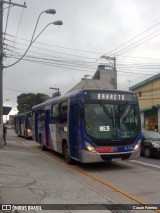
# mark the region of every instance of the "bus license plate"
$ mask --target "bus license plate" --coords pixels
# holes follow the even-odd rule
[[[112,158],[112,161],[121,161],[121,158]]]

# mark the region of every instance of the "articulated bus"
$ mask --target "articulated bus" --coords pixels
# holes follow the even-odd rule
[[[23,113],[15,115],[14,120],[14,130],[17,135],[18,133],[18,136],[23,137],[27,139],[28,138],[32,138],[32,122],[33,124],[32,117],[32,112],[27,112]]]
[[[140,155],[141,129],[139,109],[137,97],[135,93],[124,91],[98,89],[82,89],[57,98],[53,98],[41,104],[37,105],[32,108],[33,116],[33,139],[40,143],[42,150],[48,148],[64,155],[66,162],[70,163],[74,160],[84,163],[103,162],[105,161],[135,159]]]

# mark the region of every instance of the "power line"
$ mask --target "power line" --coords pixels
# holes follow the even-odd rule
[[[5,87],[3,88],[12,92],[13,90],[13,92],[26,93],[39,93],[39,91],[37,92],[30,91],[24,90],[19,90],[18,88],[18,90],[14,88]],[[45,93],[48,94],[50,93]]]
[[[59,46],[51,44],[40,42],[35,42],[35,44],[39,44],[44,45],[51,47],[51,46],[54,47],[64,49],[75,51],[82,52],[90,53],[97,54],[104,54],[104,52],[102,53],[103,52],[98,52],[86,50],[79,49],[66,47],[62,46]],[[22,37],[17,37],[18,39],[26,41],[30,41],[28,39],[20,38]],[[14,36],[10,34],[6,34],[7,36],[14,37]]]
[[[45,51],[43,50],[50,52],[52,52],[64,55],[77,57],[82,58],[92,59],[93,60],[97,60],[97,58],[92,58],[90,57],[77,55],[63,52],[60,52],[49,49],[44,48],[36,47],[34,45],[30,48],[40,49],[38,50],[42,50]],[[16,44],[25,45],[23,46],[28,46],[28,45],[21,43],[16,42]]]
[[[5,29],[4,33],[5,31],[4,36],[6,34],[7,30],[8,21],[9,17],[10,9],[11,5],[9,4],[7,15],[6,24]]]
[[[124,69],[125,66],[128,70],[128,68],[134,68],[135,71],[135,68],[144,69],[148,69],[152,68],[152,70],[155,69],[157,69],[159,65],[160,66],[159,62],[158,64],[150,64],[152,65],[148,64],[136,63],[130,63],[132,62],[125,64],[120,63],[119,62],[117,66],[119,70]],[[55,61],[55,57],[61,59],[66,60],[63,62],[69,63],[73,63],[78,65],[83,63],[84,64],[88,64],[88,65],[92,64],[93,66],[93,64],[98,65],[98,63],[93,61],[83,61],[79,60],[77,61],[62,57],[59,57],[51,55],[39,53],[40,52],[28,51],[31,52],[37,55],[38,53],[38,55],[42,55],[47,57],[51,57],[54,58],[53,61],[54,59]],[[21,48],[16,48],[14,47],[15,49],[20,50],[25,50]],[[12,47],[13,46],[9,45],[5,44],[8,46]],[[129,70],[133,71],[131,69]],[[147,74],[148,76],[148,73]]]
[[[89,61],[75,60],[68,58],[64,57],[66,58],[62,57],[60,57],[53,55],[45,54],[29,50],[28,53],[33,53],[37,55],[43,55],[44,56],[53,58],[55,61],[55,57],[56,58],[69,61],[80,63],[83,63],[94,64],[98,65],[98,63],[93,61]],[[24,51],[24,49],[20,48],[18,48],[14,47],[14,49],[22,51]],[[5,43],[6,46],[11,47],[13,46],[6,44]],[[5,48],[5,50],[9,50],[10,51],[9,49]]]
[[[49,60],[48,56],[51,57],[53,56],[49,55],[42,54],[40,55],[47,56],[47,58],[42,57],[38,57],[31,55],[29,55],[25,56],[31,59],[41,60],[41,63],[45,61],[44,65],[45,63],[46,65],[46,61],[48,61],[47,64],[48,66],[48,62],[54,62],[52,61],[56,62],[56,65],[63,65],[61,64],[65,65],[69,65],[74,67],[78,67],[77,66],[81,68],[87,68],[91,69],[91,68],[95,70],[97,68],[95,67],[92,68],[90,65],[90,63],[87,65],[88,62],[80,61],[75,61],[69,60],[71,61],[65,60],[57,60],[57,59],[55,60],[54,58],[50,59]],[[141,73],[137,70],[138,72],[139,73],[135,72],[135,68],[133,73],[133,70],[126,72],[128,71],[123,71],[124,68],[119,68],[118,74],[119,73],[127,73],[131,74],[146,75],[153,75],[153,71],[152,73]],[[14,51],[14,53],[18,54],[18,56],[22,55],[18,52]],[[15,54],[13,55],[17,57]],[[140,68],[143,69],[143,68],[144,67]],[[17,49],[19,48],[14,48]]]
[[[142,60],[142,59],[151,60],[158,60],[159,62],[159,59],[157,58],[151,58],[147,57],[133,56],[123,56],[125,55],[121,56],[123,55],[119,56],[120,57],[128,58],[132,58]]]
[[[35,44],[39,44],[44,45],[51,47],[53,47],[65,49],[76,51],[84,52],[93,53],[99,54],[103,54],[105,53],[95,52],[89,51],[77,49],[70,48],[68,47],[64,47],[51,44],[39,42],[35,42]],[[156,58],[141,57],[139,56],[140,57],[132,56],[121,56],[123,55],[119,56],[119,57],[128,58],[134,58],[139,60],[143,59],[150,60],[160,60]],[[96,61],[96,58],[91,58],[82,56],[74,55],[73,54],[70,56],[82,57],[91,59],[95,59]],[[21,40],[27,41],[30,42],[28,41],[30,40],[26,39],[20,37],[16,37]],[[65,53],[54,51],[56,53],[64,54],[68,55],[68,53]],[[14,37],[14,36],[10,34],[5,34],[10,37]],[[157,24],[152,27],[152,28],[160,24],[160,23]],[[20,44],[24,45],[26,44],[18,43],[16,44]],[[47,49],[40,48],[39,49],[45,50]],[[33,48],[37,48],[39,47],[34,47],[33,45]],[[129,39],[128,43],[130,41]],[[131,39],[132,40],[135,38]],[[125,43],[127,43],[126,41]]]
[[[160,33],[157,34],[146,40],[128,49],[121,53],[120,52],[121,55],[130,50],[146,42],[159,35],[160,35]]]
[[[21,13],[19,22],[16,34],[13,46],[14,48],[14,46],[16,42],[17,37],[19,30],[22,18],[24,10],[24,8],[22,8],[22,12]],[[9,59],[8,64],[9,66],[10,59],[12,55],[13,49],[12,47],[12,49]],[[26,4],[26,0],[25,0],[24,4]]]
[[[151,27],[139,34],[127,41],[123,43],[119,46],[112,50],[107,53],[106,55],[109,55],[114,51],[120,48],[128,43],[133,40],[139,37],[152,29],[159,25],[160,25],[160,22],[155,25]]]

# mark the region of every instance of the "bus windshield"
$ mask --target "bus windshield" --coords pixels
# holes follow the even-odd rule
[[[133,139],[137,137],[139,130],[139,123],[138,108],[136,104],[129,104],[126,102],[122,104],[123,103],[110,104],[99,101],[99,102],[95,104],[93,103],[89,103],[85,104],[85,128],[87,135],[94,139],[105,139],[109,140]]]

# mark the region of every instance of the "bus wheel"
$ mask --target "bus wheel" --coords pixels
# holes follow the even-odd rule
[[[64,145],[64,151],[63,155],[64,153],[64,158],[67,163],[70,164],[72,163],[72,159],[70,158],[69,151],[67,143]]]
[[[27,134],[25,130],[24,134],[24,138],[27,139]]]
[[[43,146],[43,142],[41,137],[40,135],[39,140],[40,146],[42,151],[45,151],[46,149],[44,145]]]

